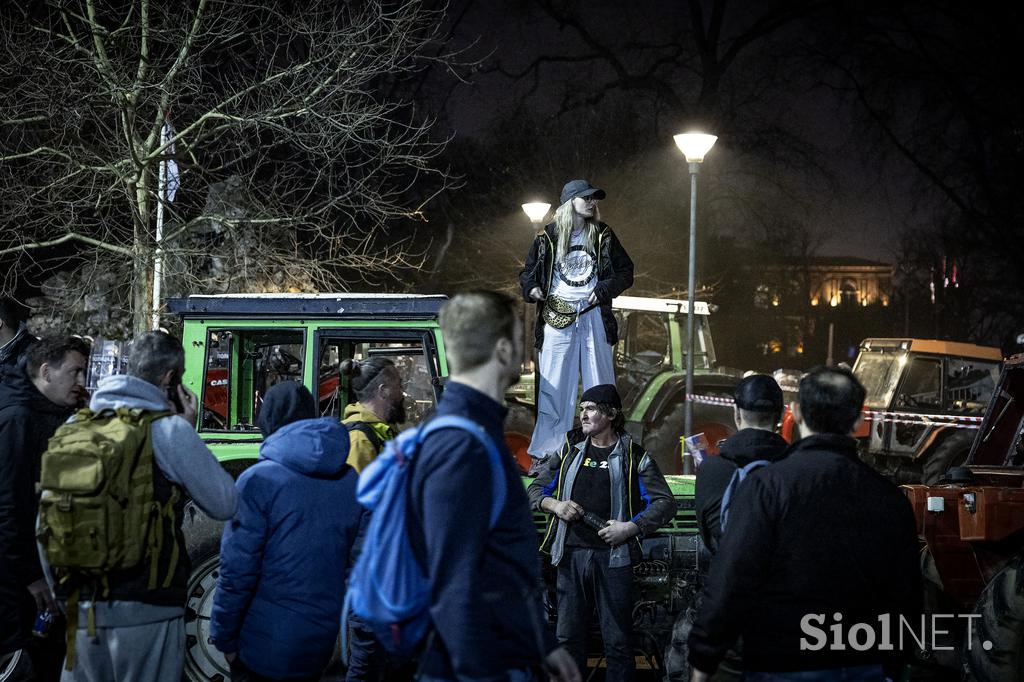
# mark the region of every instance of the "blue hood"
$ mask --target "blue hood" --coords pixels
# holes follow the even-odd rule
[[[296,472],[315,477],[333,477],[347,467],[346,461],[349,449],[349,437],[347,429],[332,417],[299,420],[280,428],[264,441],[260,449],[260,458],[276,462]]]

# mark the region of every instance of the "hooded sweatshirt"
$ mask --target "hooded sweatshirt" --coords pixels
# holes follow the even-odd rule
[[[41,456],[47,446],[48,439],[70,414],[70,409],[53,403],[40,393],[28,377],[22,364],[0,368],[0,654],[19,648],[18,640],[27,633],[27,627],[18,627],[35,614],[35,605],[27,589],[28,585],[43,577],[35,540],[35,527],[38,504],[35,486],[39,479]]]
[[[153,421],[151,436],[158,475],[154,477],[155,498],[167,493],[171,484],[179,486],[207,515],[217,520],[228,520],[235,511],[236,495],[232,478],[221,466],[197,434],[193,426],[180,416],[170,416]],[[97,627],[128,627],[180,617],[184,615],[187,581],[191,568],[186,551],[180,551],[178,562],[173,568],[173,580],[169,588],[148,589],[148,564],[119,576],[110,577],[110,599],[96,602],[94,613]],[[126,375],[114,375],[101,380],[90,402],[90,409],[96,411],[121,408],[161,411],[173,411],[164,389],[137,377]],[[179,524],[172,530],[182,550],[185,546],[181,526],[183,501],[175,511]],[[91,601],[83,599],[80,603],[79,626],[84,629],[88,621]],[[169,555],[173,544],[165,539],[164,552]]]
[[[338,634],[344,597],[349,552],[359,525],[361,510],[355,498],[357,474],[345,461],[349,447],[348,431],[332,417],[295,421],[274,431],[261,446],[259,462],[245,471],[238,480],[239,508],[222,539],[220,573],[211,620],[212,641],[224,653],[237,652],[243,664],[265,677],[308,676],[319,674],[328,663]]]
[[[722,499],[730,481],[737,468],[758,460],[777,461],[782,458],[789,444],[776,433],[758,429],[748,428],[740,430],[721,443],[719,456],[706,458],[697,471],[695,487],[695,505],[697,521],[704,544],[712,554],[716,552],[721,534],[720,512]]]
[[[380,419],[374,412],[360,403],[356,402],[346,406],[342,424],[365,423],[376,435],[381,448],[386,441],[395,438],[398,434],[396,428]],[[349,431],[350,439],[350,448],[347,463],[360,473],[367,466],[379,455],[380,449],[370,439],[366,434],[354,429]]]

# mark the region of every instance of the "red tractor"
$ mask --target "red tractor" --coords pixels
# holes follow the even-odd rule
[[[937,663],[952,665],[981,682],[1004,682],[1024,680],[1024,354],[1006,360],[994,393],[972,445],[965,466],[951,468],[938,485],[908,485],[903,487],[915,510],[919,533],[927,546],[922,558],[926,585],[926,610],[933,614],[956,614],[960,626],[948,648],[935,646],[930,657]],[[942,624],[935,623],[936,636]]]

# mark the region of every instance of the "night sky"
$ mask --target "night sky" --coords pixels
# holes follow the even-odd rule
[[[748,138],[737,142],[726,130],[705,130],[721,136],[702,172],[749,199],[790,212],[819,238],[818,255],[841,255],[895,262],[900,228],[927,219],[914,199],[913,172],[900,158],[882,153],[867,140],[854,101],[835,87],[838,79],[804,54],[818,21],[812,17],[784,27],[746,49],[723,83],[721,109],[733,108],[730,126],[743,125],[744,117],[757,119],[756,125],[781,127],[803,153],[814,154],[819,170],[795,169],[760,158],[752,169],[743,166],[758,155]],[[689,188],[685,162],[670,138],[686,126],[689,112],[672,111],[666,102],[625,92],[613,85],[616,68],[604,59],[582,59],[594,49],[572,26],[560,25],[544,8],[544,2],[492,2],[474,2],[460,17],[453,44],[467,47],[467,55],[481,59],[480,67],[452,91],[445,110],[455,136],[486,140],[498,120],[518,111],[551,122],[561,119],[558,130],[566,129],[565,117],[595,128],[617,125],[602,112],[626,105],[639,119],[659,119],[648,128],[644,145],[636,151],[666,190],[678,188],[678,202],[660,205],[664,222],[686,225]],[[651,1],[636,3],[552,3],[574,19],[623,66],[640,72],[652,61],[652,51],[639,45],[687,43],[690,20],[687,3]],[[636,189],[619,177],[614,163],[577,170],[610,193],[602,209],[611,224],[620,230],[634,213],[623,205],[624,193],[636,201]],[[728,45],[730,32],[743,33],[769,3],[740,2],[727,5],[722,45]],[[658,74],[685,104],[695,102],[699,85],[693,73],[666,68]],[[559,184],[534,182],[523,201],[536,196],[556,204]],[[553,140],[552,156],[570,157],[574,139]],[[539,58],[551,58],[536,71],[516,79],[496,70],[519,75]],[[726,221],[724,230],[743,235],[745,220]],[[759,181],[759,173],[785,185],[784,193]],[[769,71],[770,86],[759,84],[761,71]],[[591,104],[569,103],[573,98],[598,100]],[[708,14],[717,3],[703,3]],[[750,117],[743,108],[758,110]]]

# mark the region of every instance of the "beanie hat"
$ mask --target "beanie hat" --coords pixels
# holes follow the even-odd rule
[[[611,384],[600,384],[587,389],[582,395],[581,402],[591,402],[609,405],[620,410],[622,406],[619,394],[615,386]]]

